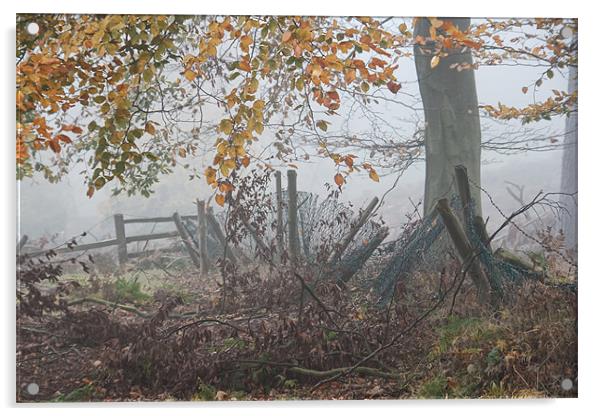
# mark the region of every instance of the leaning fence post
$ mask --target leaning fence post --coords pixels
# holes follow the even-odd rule
[[[297,182],[296,184],[297,174],[295,170],[288,170],[287,174],[288,184],[287,192],[288,194],[288,225],[289,255],[293,261],[299,261],[299,249],[300,247],[298,230],[297,195]]]
[[[456,165],[454,171],[455,169],[455,178],[459,196],[461,201],[465,225],[467,228],[471,226],[470,222],[471,198],[470,188],[467,171],[466,167],[462,165]]]
[[[229,245],[226,237],[224,233],[221,228],[219,223],[213,214],[212,208],[208,207],[206,214],[207,221],[212,230],[214,235],[224,250],[225,256],[231,260],[233,264],[237,264],[237,260],[232,250]]]
[[[491,288],[489,283],[481,268],[478,256],[479,253],[474,250],[460,222],[451,209],[447,199],[442,199],[437,202],[436,208],[441,217],[455,247],[463,263],[463,268],[468,268],[471,277],[477,289],[479,302],[483,304],[491,302]]]
[[[364,211],[360,213],[356,222],[352,226],[349,231],[342,240],[342,242],[336,246],[329,260],[329,265],[334,266],[338,262],[341,256],[359,231],[364,225],[367,221],[375,208],[379,200],[377,197],[374,197]]]
[[[205,201],[197,200],[197,227],[199,246],[199,253],[201,268],[201,272],[203,275],[207,275],[209,267],[209,261],[207,247],[207,223]]]
[[[194,248],[193,244],[190,239],[185,227],[182,222],[179,213],[175,212],[172,217],[178,231],[186,249],[188,252],[194,264],[197,268],[200,267],[200,263],[198,254]]]
[[[117,242],[118,258],[120,265],[124,265],[127,261],[128,257],[127,250],[127,244],[123,214],[114,214],[115,234]]]

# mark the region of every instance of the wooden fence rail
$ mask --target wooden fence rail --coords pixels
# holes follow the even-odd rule
[[[129,236],[126,235],[126,224],[143,223],[158,223],[175,222],[173,217],[134,218],[130,219],[124,219],[122,214],[114,214],[115,233],[116,237],[91,243],[74,245],[70,247],[62,247],[55,249],[49,249],[30,251],[23,253],[31,257],[37,257],[45,255],[51,251],[57,254],[85,251],[113,246],[117,246],[117,253],[120,265],[125,264],[128,259],[144,256],[146,252],[134,252],[128,253],[127,244],[137,242],[157,240],[178,237],[181,235],[179,231],[172,231]],[[182,219],[196,220],[198,215],[187,215],[179,217]],[[155,252],[159,250],[152,250],[148,252]]]

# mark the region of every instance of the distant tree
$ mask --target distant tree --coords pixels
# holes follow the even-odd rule
[[[561,227],[565,235],[565,244],[568,249],[576,249],[578,240],[577,223],[578,218],[577,203],[578,179],[578,150],[578,127],[577,106],[575,103],[574,112],[567,117],[566,122],[563,157],[562,162],[561,187],[562,196],[560,201],[563,208],[561,219]],[[571,67],[569,72],[568,89],[569,94],[576,94],[577,90],[577,82],[578,76],[576,67]]]

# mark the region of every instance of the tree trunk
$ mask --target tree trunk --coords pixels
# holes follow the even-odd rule
[[[420,36],[428,41],[423,46],[416,44],[414,51],[417,76],[425,114],[426,172],[424,208],[426,217],[435,207],[438,200],[451,197],[458,192],[454,182],[454,166],[465,165],[469,179],[480,186],[480,157],[481,133],[474,71],[471,67],[460,71],[449,66],[453,64],[472,64],[472,57],[470,49],[457,50],[443,49],[449,56],[441,56],[438,65],[432,65],[434,53],[434,42],[429,41],[430,21],[426,18],[418,18],[414,31],[414,38]],[[461,30],[469,29],[470,18],[451,18],[444,20],[449,20]],[[476,216],[481,214],[480,190],[471,185],[471,192],[475,201]]]
[[[485,304],[491,302],[491,288],[488,279],[483,272],[478,256],[478,251],[473,248],[460,222],[451,209],[447,199],[440,199],[437,204],[436,207],[442,219],[454,245],[462,261],[462,268],[468,271],[477,289],[477,295],[480,303]]]
[[[577,201],[578,179],[578,130],[577,107],[575,111],[568,116],[566,121],[565,130],[564,149],[562,162],[561,189],[562,194],[560,202],[567,211],[563,211],[561,219],[561,227],[565,235],[565,242],[566,248],[573,250],[577,249]],[[568,93],[574,93],[577,89],[577,67],[570,67],[569,72],[569,78]]]

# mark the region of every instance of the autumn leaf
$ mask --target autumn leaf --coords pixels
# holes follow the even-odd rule
[[[225,202],[225,196],[222,194],[216,194],[215,199],[215,200],[218,205],[223,207]]]
[[[55,138],[55,140],[60,141],[62,141],[66,143],[72,143],[72,140],[67,136],[63,134],[58,134]]]
[[[334,180],[337,185],[337,186],[341,187],[344,183],[344,179],[342,174],[338,173],[334,176]]]
[[[327,131],[328,128],[327,123],[327,122],[323,120],[319,120],[315,125],[323,131]]]
[[[156,132],[153,122],[149,121],[148,121],[145,126],[145,132],[147,132],[149,134],[154,135]]]
[[[369,173],[369,178],[376,182],[379,182],[379,176],[374,169],[371,169]]]
[[[291,38],[292,37],[292,33],[289,31],[287,31],[283,33],[282,38],[282,42],[284,43],[288,42]]]
[[[61,147],[57,140],[50,140],[46,143],[48,143],[48,145],[55,153],[59,153],[61,149]]]
[[[525,94],[528,92],[528,87],[524,86],[526,87],[522,87],[522,91],[524,95]]]
[[[220,192],[225,193],[231,192],[234,188],[233,185],[228,182],[221,182],[218,188]]]
[[[437,56],[433,56],[433,58],[431,60],[430,65],[431,69],[437,67],[440,61],[440,57],[436,55]]]
[[[389,81],[387,84],[388,89],[394,94],[395,94],[400,90],[401,86],[402,85],[393,81]]]
[[[205,174],[206,180],[209,185],[211,185],[215,183],[216,181],[216,171],[215,169],[211,167],[207,167],[204,174]]]
[[[195,80],[197,76],[197,74],[193,71],[189,69],[187,69],[184,73],[184,77],[189,81],[191,82]]]
[[[229,119],[222,119],[219,126],[219,130],[228,135],[232,133],[233,128],[233,124],[231,120]]]
[[[345,71],[345,82],[348,84],[352,83],[356,78],[356,70],[353,68],[352,68]]]

